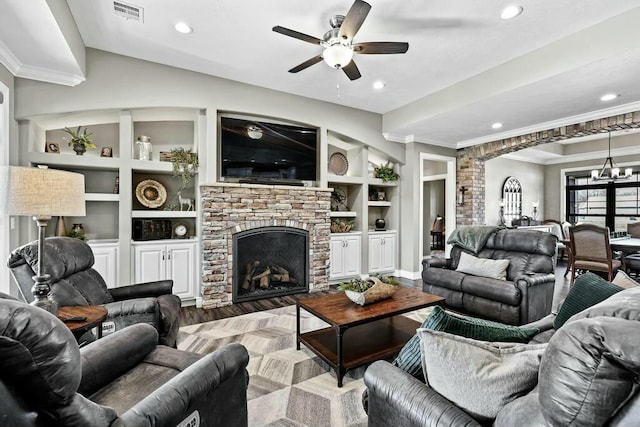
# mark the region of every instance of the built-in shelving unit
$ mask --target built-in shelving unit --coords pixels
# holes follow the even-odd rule
[[[339,153],[348,160],[348,167],[344,175],[336,175],[331,169],[331,162],[328,166],[327,185],[334,190],[330,215],[331,219],[353,219],[354,225],[350,233],[332,233],[332,250],[342,253],[346,250],[341,246],[348,235],[359,235],[358,239],[351,239],[349,257],[358,256],[360,262],[356,264],[359,271],[354,273],[354,264],[349,265],[349,268],[332,267],[331,281],[342,280],[361,275],[380,272],[391,273],[396,269],[397,246],[390,236],[396,236],[396,231],[389,231],[381,241],[380,231],[374,231],[376,219],[381,218],[385,220],[387,229],[398,226],[399,218],[399,194],[397,182],[386,182],[372,176],[374,164],[386,163],[388,160],[383,153],[375,151],[362,142],[351,140],[343,136],[329,133],[328,160],[335,153]],[[332,261],[339,262],[344,266],[341,255],[332,253]],[[382,247],[384,255],[382,266],[380,260]],[[352,246],[361,245],[357,253]],[[386,246],[382,242],[389,242]]]
[[[160,153],[180,147],[197,152],[206,138],[206,113],[196,108],[151,108],[147,109],[115,110],[61,114],[34,117],[24,122],[26,141],[22,155],[26,163],[71,171],[83,174],[85,178],[85,196],[87,212],[86,217],[64,218],[68,230],[76,223],[82,223],[93,248],[98,248],[103,241],[109,249],[109,256],[115,256],[115,272],[109,271],[111,282],[134,283],[134,270],[132,248],[132,238],[133,218],[166,219],[189,225],[189,237],[196,243],[199,232],[198,218],[198,174],[182,192],[182,197],[194,200],[194,210],[184,211],[179,210],[177,191],[182,187],[181,178],[172,176],[172,165],[170,161],[159,161]],[[167,191],[166,203],[157,208],[148,208],[138,201],[135,192],[137,184],[145,179],[154,179],[161,183]],[[81,156],[75,154],[68,145],[68,136],[63,127],[75,128],[81,125],[93,133],[92,139],[98,148],[88,151]],[[136,140],[141,134],[150,137],[153,149],[152,160],[139,160],[136,155]],[[100,157],[102,147],[110,147],[112,157]],[[51,236],[54,232],[56,221],[51,221],[48,231]],[[110,260],[101,264],[102,269],[113,264]],[[57,152],[50,152],[57,145]],[[192,257],[194,264],[198,257]],[[207,160],[200,159],[201,165]]]

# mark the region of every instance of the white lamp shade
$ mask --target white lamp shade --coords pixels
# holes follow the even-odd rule
[[[24,216],[86,216],[84,175],[80,174],[58,170],[27,167],[16,167],[10,166],[0,168],[0,212],[11,215]]]
[[[349,64],[352,59],[353,55],[353,51],[350,47],[340,44],[336,44],[326,48],[323,53],[323,58],[326,63],[330,66],[336,68],[341,68]]]

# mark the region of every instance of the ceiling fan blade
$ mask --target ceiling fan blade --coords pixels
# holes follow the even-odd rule
[[[405,42],[365,42],[361,43],[357,43],[353,45],[354,53],[363,54],[399,54],[406,53],[409,47],[409,44]]]
[[[290,73],[296,73],[305,69],[323,60],[322,56],[318,55],[318,56],[311,58],[308,60],[296,66],[289,70]]]
[[[359,30],[371,8],[371,5],[361,0],[355,0],[355,1],[345,17],[340,27],[339,34],[341,38],[345,37],[351,40]]]
[[[344,67],[341,68],[350,80],[356,80],[361,77],[361,75],[358,68],[353,60],[352,60]]]
[[[318,45],[321,43],[321,40],[315,37],[293,30],[280,26],[276,26],[271,29],[275,32],[291,37],[310,43]]]

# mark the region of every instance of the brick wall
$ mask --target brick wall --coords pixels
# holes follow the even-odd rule
[[[330,189],[320,188],[220,183],[201,186],[202,240],[201,281],[203,308],[213,308],[232,304],[232,279],[233,275],[232,242],[233,234],[250,229],[269,226],[285,226],[303,229],[309,231],[309,290],[328,289],[328,272],[330,256]]]
[[[457,225],[480,225],[485,223],[484,209],[485,205],[485,161],[509,153],[547,143],[594,134],[640,127],[640,111],[628,113],[542,131],[477,145],[458,150],[457,157],[457,193],[460,198],[460,187],[466,187],[464,205],[457,204],[456,219]]]

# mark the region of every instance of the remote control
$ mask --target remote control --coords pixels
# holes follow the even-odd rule
[[[71,316],[73,317],[68,317],[61,319],[64,322],[82,322],[87,320],[87,318],[83,316]]]

